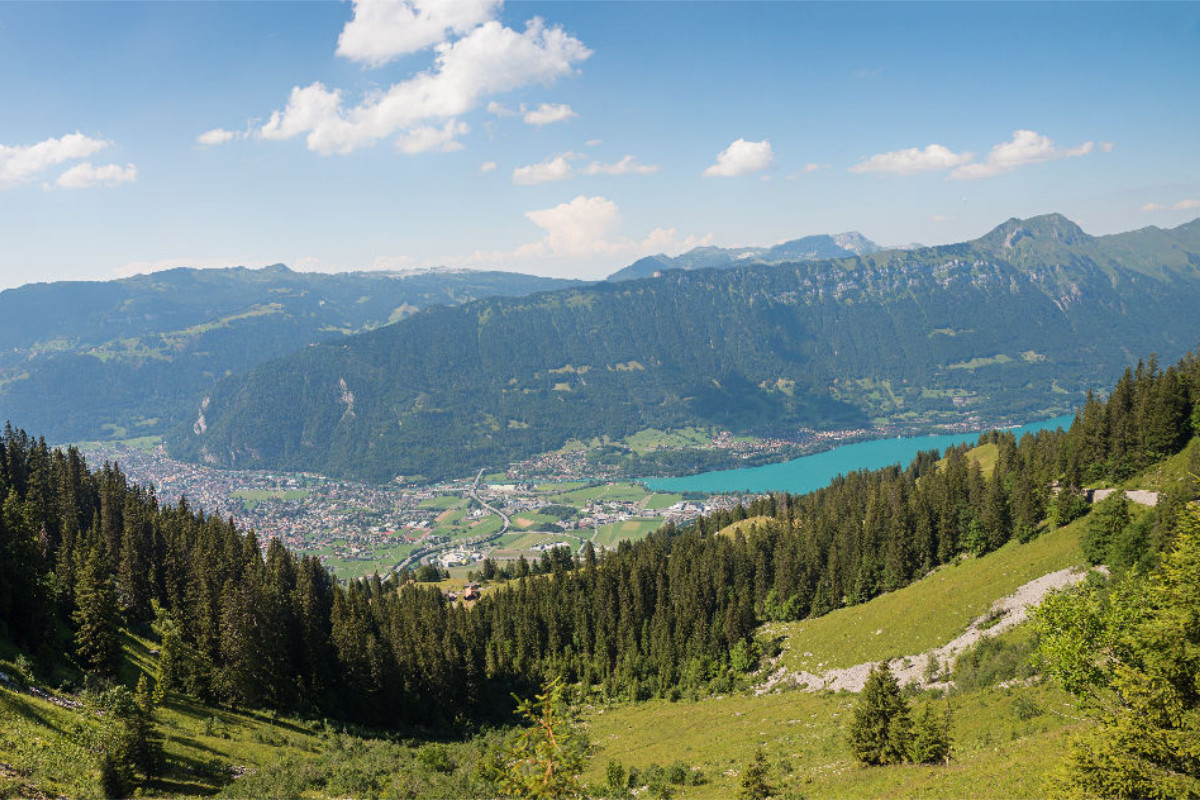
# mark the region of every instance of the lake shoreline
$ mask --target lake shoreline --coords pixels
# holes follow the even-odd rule
[[[1069,427],[1074,415],[1061,415],[1056,417],[1006,429],[990,428],[954,433],[864,439],[837,443],[827,448],[781,462],[714,470],[686,476],[662,477],[645,477],[636,479],[652,490],[685,493],[757,493],[773,491],[804,493],[823,487],[839,475],[863,469],[878,469],[898,463],[905,467],[919,452],[934,449],[942,451],[949,447],[977,440],[979,436],[993,430],[1013,431],[1017,436],[1048,429]]]

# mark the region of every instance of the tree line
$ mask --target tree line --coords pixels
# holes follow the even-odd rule
[[[996,466],[988,475],[963,447],[921,454],[908,466],[850,473],[811,495],[774,494],[678,528],[669,524],[645,540],[600,554],[590,547],[577,559],[548,553],[533,574],[492,587],[473,607],[449,602],[440,591],[388,577],[339,584],[314,557],[291,554],[276,540],[263,548],[255,535],[181,502],[160,504],[152,489],[135,486],[111,463],[90,471],[77,449],[56,450],[8,426],[0,439],[0,631],[46,663],[67,648],[83,669],[111,675],[118,659],[120,628],[157,625],[162,635],[156,691],[183,691],[208,701],[302,712],[385,726],[402,722],[467,721],[554,677],[632,699],[727,690],[758,659],[753,632],[763,620],[817,616],[904,586],[940,564],[1036,536],[1046,518],[1063,523],[1079,513],[1083,482],[1118,476],[1181,449],[1200,424],[1200,357],[1191,356],[1163,371],[1153,361],[1125,374],[1108,400],[1090,399],[1068,431],[1033,434],[985,433],[980,443],[996,445]],[[1148,550],[1158,553],[1173,535],[1166,521],[1145,532]]]

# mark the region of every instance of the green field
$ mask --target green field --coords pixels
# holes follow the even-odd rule
[[[418,508],[444,510],[465,506],[468,500],[458,495],[443,495],[436,497],[430,498],[423,500],[418,503]]]
[[[345,579],[362,577],[375,573],[385,575],[398,563],[404,559],[414,548],[413,544],[404,543],[385,547],[378,547],[373,550],[373,556],[370,560],[350,559],[342,559],[334,557],[331,552],[323,553],[328,556],[326,566],[333,571],[338,578]]]
[[[994,600],[1006,596],[1024,584],[1045,574],[1084,563],[1077,541],[1085,520],[1078,520],[1067,527],[1046,533],[1026,545],[1013,542],[982,558],[972,558],[940,568],[914,584],[876,598],[867,603],[838,610],[818,618],[766,626],[771,636],[782,636],[785,650],[780,665],[795,671],[805,670],[814,672],[900,656],[919,654],[948,642],[964,631],[971,621],[987,612]]]
[[[640,431],[625,438],[623,443],[638,455],[663,449],[678,449],[710,446],[712,438],[713,431],[692,427],[682,429],[666,431],[651,428]]]
[[[635,518],[626,521],[599,526],[593,540],[598,545],[609,547],[614,547],[622,540],[636,541],[644,538],[658,529],[664,522],[660,519],[649,519]]]
[[[530,532],[532,533],[517,533],[507,534],[500,539],[497,546],[507,550],[520,551],[528,551],[534,546],[558,541],[565,542],[574,551],[578,545],[578,540],[564,535]]]
[[[630,483],[613,483],[593,486],[566,492],[547,498],[552,501],[568,505],[581,506],[594,501],[628,501],[639,502],[651,493],[644,487],[638,484]]]
[[[585,481],[562,481],[560,482],[554,482],[538,484],[534,487],[535,491],[542,493],[560,493],[582,488],[589,486],[589,482]]]
[[[683,498],[681,494],[661,493],[656,493],[649,498],[643,508],[650,510],[659,510],[668,508],[676,503],[680,502]]]
[[[986,366],[1005,364],[1014,360],[1009,356],[1005,354],[998,354],[990,357],[976,357],[969,360],[952,364],[946,365],[945,369],[957,369],[974,370]]]
[[[813,694],[797,691],[754,697],[736,695],[673,703],[665,701],[597,708],[583,717],[595,752],[583,776],[593,786],[603,785],[605,768],[610,758],[643,771],[652,764],[666,766],[679,761],[701,771],[707,782],[699,786],[671,787],[679,798],[732,798],[738,793],[740,774],[758,746],[764,749],[770,769],[768,779],[779,791],[776,797],[841,798],[909,797],[976,798],[1016,798],[1045,796],[1044,775],[1057,763],[1077,715],[1066,696],[1053,688],[1036,686],[1017,690],[989,689],[955,695],[952,700],[954,752],[950,766],[919,766],[859,767],[846,744],[846,727],[856,699],[853,694]],[[1037,714],[1024,720],[1032,707]]]
[[[526,530],[540,525],[557,522],[558,518],[553,516],[531,512],[522,512],[511,517],[513,530]]]

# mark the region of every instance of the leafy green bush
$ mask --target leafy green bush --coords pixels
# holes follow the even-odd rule
[[[953,676],[956,686],[963,690],[972,690],[994,685],[1003,681],[1032,676],[1035,670],[1031,662],[1034,646],[1028,641],[1012,641],[1009,637],[985,638],[962,653],[956,661]]]

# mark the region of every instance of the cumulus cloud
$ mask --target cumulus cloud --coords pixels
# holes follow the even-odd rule
[[[52,138],[27,146],[12,146],[0,145],[0,189],[15,186],[33,179],[51,167],[69,161],[88,157],[110,146],[110,142],[91,138],[78,132],[57,138]]]
[[[1188,198],[1170,204],[1148,203],[1142,206],[1141,210],[1145,212],[1190,210],[1200,208],[1200,200]]]
[[[347,153],[385,138],[439,121],[454,119],[479,106],[487,97],[535,84],[548,85],[569,74],[592,53],[582,42],[557,27],[548,27],[539,17],[528,21],[524,31],[516,31],[493,19],[482,23],[454,41],[436,43],[433,67],[370,96],[357,105],[347,106],[340,90],[315,82],[306,87],[294,87],[284,110],[276,110],[258,132],[263,138],[275,140],[287,139],[304,134],[309,149],[324,154]]]
[[[580,158],[579,154],[569,152],[549,157],[538,163],[515,168],[512,174],[512,182],[518,185],[531,185],[567,179],[574,176],[574,171],[570,161]]]
[[[530,185],[567,179],[581,175],[587,176],[604,175],[641,175],[657,173],[661,166],[640,164],[635,156],[627,155],[615,162],[609,163],[593,161],[577,173],[572,163],[585,157],[580,153],[569,151],[552,156],[538,163],[515,168],[512,175],[513,183],[520,185]]]
[[[740,138],[718,154],[716,162],[701,173],[706,177],[732,177],[741,176],[771,168],[774,158],[770,141],[751,142]]]
[[[600,139],[590,139],[585,142],[586,147],[595,147],[601,145],[604,141]]]
[[[469,125],[450,119],[442,128],[428,127],[419,127],[399,135],[396,140],[396,147],[405,154],[410,155],[433,151],[442,152],[451,152],[463,149],[462,143],[456,138],[469,133]]]
[[[497,163],[493,161],[488,161],[481,164],[480,169],[480,174],[485,174],[490,172],[494,170],[498,167]]]
[[[915,147],[873,155],[848,169],[852,173],[882,172],[906,175],[922,172],[948,169],[965,164],[973,158],[973,154],[968,152],[956,153],[942,145],[934,143],[921,150]]]
[[[379,67],[398,57],[417,52],[444,42],[450,34],[461,35],[494,18],[502,4],[501,0],[354,0],[354,16],[345,26],[338,40],[337,55],[373,67]]]
[[[1094,142],[1089,141],[1072,148],[1060,148],[1048,137],[1031,130],[1021,129],[1014,131],[1012,140],[993,146],[984,162],[965,164],[954,169],[950,177],[957,180],[968,180],[995,176],[1023,166],[1056,159],[1080,157],[1089,153],[1095,148]]]
[[[662,168],[657,165],[645,165],[638,162],[634,155],[627,155],[615,162],[606,164],[594,160],[582,172],[586,175],[597,175],[601,174],[612,175],[640,175],[656,173]]]
[[[565,121],[579,116],[568,104],[560,104],[542,103],[538,108],[525,111],[523,119],[525,123],[540,127],[546,125]]]
[[[673,255],[711,242],[712,236],[680,236],[674,228],[658,227],[639,239],[622,234],[623,218],[616,204],[607,198],[580,195],[572,200],[550,208],[526,212],[525,217],[542,231],[542,237],[509,251],[479,251],[461,258],[445,258],[442,262],[474,266],[516,263],[522,269],[536,270],[541,273],[579,276],[585,273],[600,275],[641,256],[662,253]]]
[[[218,146],[232,140],[236,134],[231,131],[220,128],[215,128],[199,135],[196,140],[197,144],[206,147]]]
[[[138,174],[137,166],[128,163],[124,168],[117,164],[112,164],[97,166],[85,161],[69,169],[56,180],[56,186],[67,188],[87,188],[100,185],[112,186],[135,181]]]

